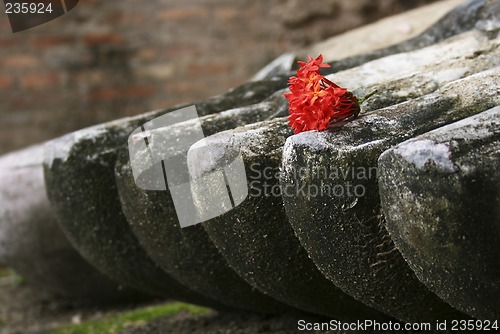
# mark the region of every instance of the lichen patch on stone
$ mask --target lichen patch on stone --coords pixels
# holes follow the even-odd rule
[[[455,172],[456,168],[453,164],[450,158],[451,153],[448,145],[441,143],[437,144],[430,140],[418,140],[405,143],[396,148],[394,152],[405,158],[409,162],[413,163],[415,167],[422,170],[427,169],[428,164],[430,163],[434,164],[444,171],[451,172]]]

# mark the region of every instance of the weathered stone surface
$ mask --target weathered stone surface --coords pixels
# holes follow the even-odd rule
[[[372,48],[364,49],[360,52],[352,54],[342,59],[338,59],[327,62],[333,67],[321,69],[323,74],[332,74],[357,67],[374,60],[393,55],[410,52],[434,45],[451,37],[457,35],[473,30],[480,31],[487,34],[491,37],[497,35],[496,31],[500,26],[500,19],[498,14],[500,11],[500,5],[494,0],[470,0],[455,8],[445,15],[434,24],[417,36],[390,46],[374,50]],[[294,73],[290,72],[289,74],[274,77],[284,80]],[[446,57],[446,53],[441,55]],[[387,69],[391,69],[390,65]]]
[[[280,91],[265,102],[256,104],[285,86],[290,59],[279,60],[259,75],[272,79],[248,83],[221,96],[196,104],[208,139],[195,145],[190,152],[189,168],[195,175],[204,176],[221,168],[241,154],[250,183],[249,196],[242,204],[233,200],[230,207],[219,195],[234,193],[231,185],[210,189],[211,202],[225,209],[236,208],[205,223],[205,230],[196,225],[179,230],[175,219],[164,222],[160,218],[174,216],[171,196],[168,192],[143,191],[135,187],[126,152],[126,140],[132,131],[167,111],[159,111],[86,129],[61,138],[47,145],[45,171],[49,196],[61,225],[73,244],[94,266],[120,282],[154,293],[218,307],[229,306],[261,311],[290,310],[270,297],[304,310],[342,319],[388,318],[381,311],[402,320],[423,320],[463,317],[422,285],[394,245],[386,229],[380,207],[376,177],[363,179],[357,174],[338,175],[333,179],[294,171],[336,167],[343,174],[352,166],[369,170],[383,151],[404,140],[498,105],[497,69],[466,77],[498,65],[499,3],[489,0],[473,0],[452,12],[418,37],[391,47],[333,62],[332,72],[347,69],[331,78],[361,96],[376,88],[380,91],[363,106],[364,112],[389,106],[366,114],[353,122],[322,133],[314,132],[292,136],[284,118],[242,127],[243,124],[275,118],[287,108]],[[204,185],[196,180],[192,185],[201,218],[210,214],[202,204],[207,198]],[[448,293],[445,298],[471,314],[477,309]],[[191,132],[191,123],[186,123],[150,132]],[[345,185],[354,182],[348,190],[355,195],[317,192]],[[122,211],[122,205],[132,225],[132,231]],[[234,273],[231,268],[253,286],[254,290]],[[283,162],[284,177],[277,172]],[[283,206],[282,191],[285,195],[286,213]],[[208,239],[206,229],[217,247]],[[115,176],[120,186],[120,200]],[[218,133],[239,126],[236,130]]]
[[[262,101],[277,91],[286,88],[288,77],[283,75],[281,76],[274,76],[271,78],[259,81],[249,82],[232,89],[225,93],[211,98],[205,101],[201,101],[194,103],[197,107],[198,112],[200,116],[207,115],[239,107],[255,104]]]
[[[272,175],[269,180],[260,173],[275,173],[281,158],[281,149],[287,137],[291,135],[291,131],[285,119],[279,119],[272,121],[251,125],[211,136],[193,146],[188,155],[188,163],[195,178],[206,175],[219,168],[223,168],[238,154],[242,155],[250,188],[246,200],[230,211],[203,224],[210,237],[234,270],[255,287],[279,300],[307,311],[344,319],[367,318],[379,318],[383,316],[359,303],[342,292],[324,278],[314,265],[300,245],[288,223],[283,209],[277,181]],[[199,189],[194,182],[193,195],[195,201],[201,201],[206,195],[204,188]],[[211,197],[224,198],[219,195],[227,191],[225,187],[212,186]],[[212,209],[205,207],[199,207],[203,216],[203,209]]]
[[[213,244],[201,225],[190,226],[181,229],[171,194],[168,189],[161,191],[151,191],[140,189],[134,181],[128,152],[123,152],[116,166],[116,177],[124,213],[135,234],[152,259],[174,278],[192,289],[234,308],[271,313],[292,309],[261,293],[250,285],[234,272]],[[163,128],[153,130],[156,140],[165,136],[172,140],[177,140],[173,137],[168,137],[170,133],[184,135],[195,131],[200,123],[205,135],[209,135],[255,121],[266,119],[280,106],[287,103],[281,91],[259,104],[229,110],[213,115],[204,116],[197,120],[187,121]],[[137,161],[146,163],[151,160],[145,157],[152,151],[168,147],[168,142],[149,140],[148,145],[141,151],[135,152]],[[143,140],[141,133],[136,140]],[[145,171],[151,166],[143,166]]]
[[[290,222],[305,249],[321,271],[340,288],[357,299],[377,309],[404,321],[414,321],[428,319],[460,318],[460,314],[441,301],[420,282],[394,246],[384,226],[380,208],[376,173],[373,174],[378,156],[389,147],[414,136],[493,107],[499,103],[497,77],[500,69],[496,68],[448,84],[432,94],[369,113],[335,131],[315,132],[306,132],[289,138],[284,146],[282,184],[286,211]]]
[[[70,241],[89,262],[100,270],[119,282],[155,294],[164,294],[173,298],[186,299],[196,303],[218,305],[210,300],[183,287],[161,270],[147,255],[133,234],[122,212],[114,176],[114,167],[117,156],[117,149],[125,144],[130,133],[141,124],[169,111],[162,110],[132,118],[128,118],[81,130],[47,143],[45,149],[45,176],[49,198],[57,218]],[[197,104],[199,115],[205,115],[240,106],[251,104],[272,94],[275,88],[281,86],[276,79],[245,84],[225,94]]]
[[[400,43],[417,36],[439,20],[443,16],[457,6],[462,4],[464,0],[446,0],[440,1],[395,15],[380,20],[345,32],[334,36],[326,40],[297,51],[299,58],[306,59],[308,55],[312,55],[323,54],[325,61],[331,62],[367,52],[387,47],[395,44]]]
[[[472,316],[484,319],[497,319],[500,315],[500,271],[498,266],[500,254],[499,244],[500,200],[500,106],[488,111],[427,133],[405,142],[383,153],[379,159],[379,176],[380,194],[387,227],[392,239],[420,280],[445,301]]]
[[[356,96],[361,97],[375,91],[379,92],[363,103],[362,110],[367,111],[374,110],[432,93],[447,83],[500,65],[499,37],[490,37],[487,33],[475,30],[458,35],[431,46],[414,51],[402,53],[374,60],[357,67],[342,71],[328,76],[329,79],[344,87],[351,89]],[[285,116],[289,110],[285,109],[281,111],[280,116]]]
[[[499,28],[500,22],[498,15],[500,11],[500,4],[495,0],[471,0],[458,7],[451,11],[429,28],[419,35],[413,38],[395,45],[357,55],[340,60],[331,62],[332,68],[324,70],[324,73],[331,71],[331,73],[355,67],[363,64],[369,61],[395,54],[416,50],[437,43],[450,37],[461,33],[475,29],[492,32]]]
[[[389,94],[381,93],[363,107],[368,110],[393,104],[403,99],[407,99],[409,93],[413,98],[435,90],[439,85],[492,66],[498,61],[497,55],[494,47],[496,40],[490,40],[482,32],[470,32],[443,42],[432,48],[426,48],[420,51],[394,56],[390,60],[382,59],[374,61],[364,66],[338,73],[332,79],[354,87],[359,86],[358,91],[368,93],[370,88],[363,87],[364,80],[369,79],[367,83],[382,81],[378,87],[382,93],[388,90]],[[395,64],[396,69],[388,75],[387,64]],[[231,251],[233,256],[237,256],[240,252],[228,247]],[[277,168],[268,162],[264,167]],[[477,54],[484,54],[483,58],[477,60]],[[254,219],[256,213],[252,211],[250,219]],[[467,52],[462,51],[465,44],[467,48]],[[322,307],[317,304],[316,311]],[[240,248],[242,252],[246,252],[245,248]],[[427,85],[421,86],[422,83],[430,83]],[[281,235],[286,233],[282,230]]]
[[[287,74],[291,71],[297,60],[297,56],[293,53],[285,53],[272,61],[252,77],[251,81],[256,81],[269,79],[279,75]]]
[[[131,300],[140,300],[148,297],[144,294],[121,286],[100,273],[87,263],[72,247],[56,222],[46,195],[42,164],[43,158],[43,145],[38,145],[0,157],[0,227],[0,258],[24,277],[32,284],[52,293],[66,297],[112,302]]]
[[[180,284],[163,272],[146,254],[131,231],[122,213],[114,179],[113,167],[116,159],[114,153],[116,143],[113,140],[113,129],[102,129],[82,130],[46,144],[46,154],[45,177],[49,197],[59,223],[71,242],[90,263],[106,274],[120,282],[152,294],[166,296],[177,299],[200,303],[205,303],[204,299]]]
[[[452,37],[434,45],[414,51],[397,54],[372,61],[355,68],[339,72],[328,77],[332,80],[342,86],[351,88],[357,96],[363,96],[376,90],[379,92],[362,104],[365,110],[373,110],[431,93],[448,82],[460,79],[469,75],[495,67],[500,65],[499,37],[490,37],[486,32],[475,30]]]

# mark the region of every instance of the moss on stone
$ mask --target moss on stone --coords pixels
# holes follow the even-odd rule
[[[131,311],[111,315],[98,320],[92,320],[84,322],[80,324],[72,324],[63,326],[58,329],[51,332],[50,334],[84,334],[97,333],[101,334],[112,333],[116,333],[129,327],[141,325],[147,322],[163,316],[170,316],[185,312],[194,315],[203,314],[209,312],[209,308],[178,302],[141,308]]]

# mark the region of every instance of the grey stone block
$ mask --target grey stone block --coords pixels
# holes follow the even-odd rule
[[[136,301],[148,298],[146,294],[127,288],[103,275],[85,261],[71,245],[57,223],[47,198],[42,168],[43,154],[43,145],[37,145],[0,157],[0,227],[0,258],[33,285],[59,296],[84,300],[107,302]]]
[[[355,67],[376,59],[404,52],[412,51],[435,44],[446,39],[459,34],[476,29],[495,34],[495,30],[500,27],[500,17],[499,19],[500,6],[496,0],[466,0],[463,5],[459,6],[447,14],[432,26],[419,35],[411,39],[386,48],[381,49],[350,57],[337,61],[331,62],[332,68],[326,71],[331,73]]]
[[[131,230],[122,212],[114,176],[114,169],[118,149],[126,143],[128,135],[136,128],[148,121],[169,111],[161,110],[150,113],[103,124],[69,134],[46,144],[44,169],[49,199],[62,228],[75,248],[95,267],[119,282],[152,293],[214,306],[221,305],[182,286],[160,269],[148,256]],[[285,84],[277,79],[246,84],[225,94],[197,104],[199,114],[205,115],[240,106],[251,104],[255,101],[259,101],[272,94],[275,88]]]
[[[282,188],[307,189],[288,196],[285,191],[284,201],[289,220],[296,234],[312,259],[323,273],[345,292],[373,307],[404,321],[454,318],[461,317],[428,290],[417,278],[393,244],[384,226],[384,218],[381,214],[376,172],[372,171],[380,154],[392,146],[409,138],[493,107],[499,103],[497,75],[500,71],[496,68],[447,84],[434,93],[393,106],[368,113],[336,130],[320,132],[305,132],[289,138],[284,148]],[[318,190],[318,194],[311,196],[309,189]]]
[[[445,301],[472,316],[484,319],[497,319],[500,314],[500,272],[498,268],[500,236],[498,232],[500,216],[500,106],[427,133],[405,142],[383,153],[379,159],[380,193],[388,230],[392,239],[420,280]]]
[[[235,271],[256,288],[285,303],[307,311],[342,319],[384,318],[384,316],[354,300],[325,279],[308,257],[289,225],[283,207],[278,182],[274,175],[278,170],[283,143],[292,133],[284,118],[251,125],[220,133],[206,138],[201,149],[195,145],[191,148],[188,163],[195,178],[205,176],[228,165],[240,153],[244,161],[249,190],[248,197],[240,204],[226,213],[207,221],[203,224],[211,239]],[[227,190],[226,186],[212,185],[210,189],[210,196],[221,198]],[[195,201],[202,201],[207,195],[205,188],[197,188],[195,182],[192,190]],[[213,208],[199,207],[203,216],[203,210]]]
[[[192,226],[181,228],[175,206],[169,189],[159,191],[145,190],[138,187],[135,182],[128,152],[123,152],[116,166],[116,177],[123,209],[133,231],[146,251],[157,264],[174,278],[194,290],[204,294],[230,307],[257,312],[271,313],[288,311],[293,312],[292,308],[288,307],[261,293],[250,285],[234,272],[213,244],[201,225]],[[274,113],[274,111],[287,102],[283,96],[283,92],[278,92],[261,103],[225,111],[214,115],[205,116],[195,120],[182,122],[168,127],[152,130],[148,137],[158,139],[162,137],[175,141],[179,134],[195,133],[200,125],[204,134],[208,136],[218,132],[256,121],[265,119]],[[167,141],[149,140],[148,145],[137,151],[133,157],[145,172],[153,166],[147,166],[151,152],[157,150],[167,150],[172,143]],[[172,155],[176,154],[186,157],[182,152],[172,152]],[[142,140],[142,132],[137,140]]]

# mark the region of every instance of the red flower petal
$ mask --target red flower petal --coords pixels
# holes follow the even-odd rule
[[[327,64],[323,64],[323,58],[321,54],[315,59],[309,56],[309,62],[298,61],[300,67],[297,71],[297,76],[292,76],[289,80],[290,93],[283,94],[289,102],[289,124],[296,134],[304,131],[315,130],[325,130],[333,123],[339,120],[349,119],[353,119],[358,115],[360,110],[357,98],[345,88],[340,87],[320,74],[320,68],[331,67]]]

